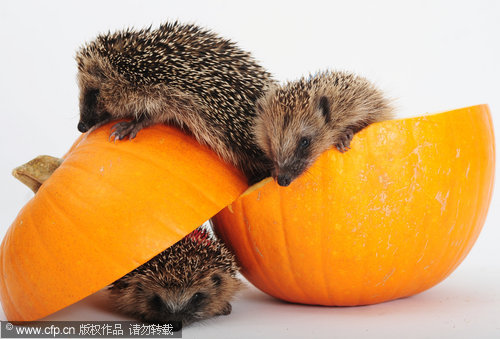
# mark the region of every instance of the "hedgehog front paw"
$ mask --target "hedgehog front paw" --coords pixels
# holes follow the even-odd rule
[[[344,131],[344,132],[341,136],[339,142],[335,143],[335,147],[342,153],[343,153],[350,149],[350,144],[353,138],[354,134],[353,130],[349,128]]]
[[[232,309],[232,307],[230,303],[226,302],[226,303],[222,309],[219,313],[218,315],[229,315],[231,313]]]
[[[110,140],[113,139],[114,141],[118,140],[122,140],[127,136],[131,139],[135,138],[137,134],[144,126],[142,122],[135,120],[131,120],[133,121],[120,122],[112,126]]]

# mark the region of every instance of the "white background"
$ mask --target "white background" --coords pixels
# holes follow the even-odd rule
[[[134,26],[140,28],[173,19],[200,24],[238,42],[241,47],[249,51],[280,80],[293,79],[307,73],[327,68],[351,70],[370,78],[397,100],[398,114],[402,117],[484,103],[490,104],[497,132],[500,119],[500,1],[424,1],[408,3],[403,1],[242,1],[3,1],[0,5],[0,236],[4,233],[20,209],[33,194],[10,176],[11,169],[40,154],[62,155],[78,135],[78,93],[75,78],[76,66],[73,58],[76,48],[100,32]],[[368,307],[332,308],[284,304],[249,287],[234,304],[232,314],[184,329],[184,338],[227,337],[244,337],[435,338],[500,338],[500,217],[497,180],[496,191],[484,229],[471,253],[463,263],[447,280],[430,290],[414,297]],[[60,320],[125,319],[110,312],[99,293],[48,318]]]

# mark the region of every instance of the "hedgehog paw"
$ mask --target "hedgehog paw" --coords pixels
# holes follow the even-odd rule
[[[123,140],[127,135],[130,139],[134,139],[139,131],[144,127],[145,127],[142,122],[135,120],[131,120],[133,121],[121,122],[114,125],[111,130],[112,132],[110,136],[110,140]]]
[[[226,303],[223,308],[219,313],[218,315],[229,315],[231,313],[232,309],[232,307],[230,303],[226,302]]]
[[[335,145],[338,150],[342,153],[343,153],[350,149],[350,144],[353,138],[354,134],[353,130],[349,128],[344,131],[344,132],[340,138],[340,142],[339,140]]]

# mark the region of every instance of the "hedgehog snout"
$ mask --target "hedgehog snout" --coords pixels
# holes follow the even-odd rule
[[[285,187],[289,185],[291,183],[292,179],[290,175],[288,174],[279,174],[276,179],[279,185]]]
[[[284,187],[288,186],[307,169],[308,165],[307,159],[293,159],[289,161],[282,166],[276,166],[273,172],[273,177],[279,185]]]
[[[176,332],[183,328],[182,327],[186,320],[185,316],[184,316],[180,314],[177,314],[173,313],[175,314],[170,314],[167,321],[164,323],[168,323],[172,325],[172,329],[175,333]]]
[[[177,331],[181,329],[183,325],[190,324],[190,319],[189,315],[183,314],[185,313],[177,312],[172,313],[168,312],[156,313],[153,315],[147,315],[142,318],[143,322],[158,324],[171,324],[173,331]]]
[[[81,121],[78,124],[77,129],[78,127],[79,132],[84,133],[88,131],[89,129],[89,128],[86,124]]]
[[[274,164],[274,168],[272,172],[272,175],[279,185],[285,187],[289,185],[291,183],[295,176],[294,176],[290,166],[281,162],[277,161]]]
[[[174,321],[173,323],[172,321],[172,329],[175,333],[176,332],[182,329],[182,322],[178,321]]]

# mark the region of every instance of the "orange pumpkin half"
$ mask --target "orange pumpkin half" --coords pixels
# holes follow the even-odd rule
[[[33,198],[23,208],[7,232],[0,248],[0,297],[5,314],[10,321],[36,320],[65,307],[97,291],[129,272],[179,240],[235,199],[247,187],[245,178],[231,166],[225,164],[211,151],[175,128],[159,125],[141,131],[136,139],[113,143],[108,140],[111,123],[79,138],[68,153],[60,166],[44,183]]]
[[[344,154],[331,150],[323,154],[307,172],[285,189],[273,182],[239,199],[214,218],[217,233],[231,246],[241,264],[243,275],[261,290],[280,299],[299,303],[329,305],[356,305],[371,304],[412,295],[429,288],[447,277],[467,255],[476,240],[485,220],[492,192],[495,160],[493,127],[487,105],[481,105],[443,113],[374,124],[357,134],[352,143],[352,149]]]

